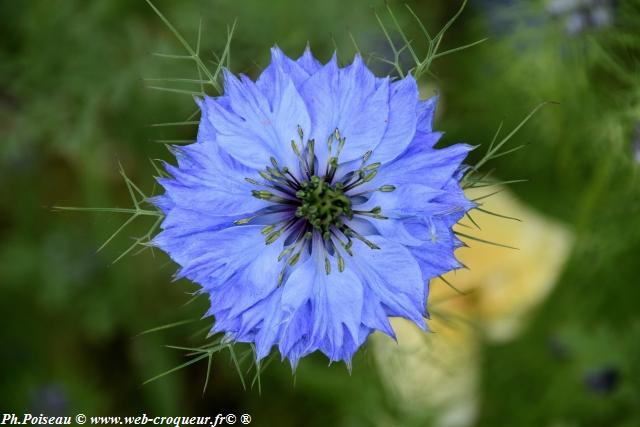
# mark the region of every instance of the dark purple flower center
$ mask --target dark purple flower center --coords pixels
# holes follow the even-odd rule
[[[396,188],[391,185],[384,185],[374,190],[355,193],[352,190],[374,179],[381,163],[367,163],[372,153],[369,151],[363,155],[360,167],[343,175],[336,181],[336,173],[338,169],[338,159],[345,142],[337,129],[329,138],[328,145],[329,157],[323,174],[316,170],[319,166],[315,151],[315,142],[312,138],[305,142],[303,132],[299,129],[300,142],[291,141],[291,146],[298,160],[300,174],[294,174],[289,167],[280,165],[277,159],[271,158],[271,165],[258,172],[264,181],[260,182],[252,178],[244,178],[250,183],[259,187],[266,187],[268,190],[252,190],[253,196],[272,204],[254,216],[234,221],[238,225],[246,224],[261,216],[274,215],[277,219],[263,227],[262,232],[265,236],[265,244],[269,245],[281,238],[285,238],[285,248],[278,260],[285,258],[290,266],[297,264],[303,250],[311,245],[312,238],[315,232],[322,240],[325,252],[325,263],[328,274],[330,271],[327,253],[337,257],[340,271],[344,269],[344,261],[336,247],[340,245],[351,257],[352,237],[360,240],[372,249],[380,248],[351,227],[348,222],[356,216],[364,216],[379,219],[386,219],[379,206],[367,211],[353,209],[354,198],[367,199],[372,191],[392,192]]]

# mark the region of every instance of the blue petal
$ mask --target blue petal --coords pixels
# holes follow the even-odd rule
[[[437,276],[458,268],[462,266],[459,261],[455,258],[454,249],[460,246],[460,242],[452,231],[447,218],[433,218],[427,221],[416,221],[405,224],[408,230],[419,239],[424,241],[423,245],[415,246],[411,246],[409,249],[420,265],[423,280],[429,280]]]
[[[359,279],[353,271],[347,270],[339,272],[335,260],[331,260],[332,274],[326,275],[324,262],[315,257],[310,257],[295,269],[283,287],[282,302],[282,309],[289,319],[294,319],[300,310],[310,310],[307,315],[310,323],[300,329],[301,324],[289,324],[281,346],[281,351],[285,352],[304,337],[309,346],[303,350],[299,349],[300,355],[319,349],[323,351],[332,360],[350,360],[353,352],[345,352],[345,343],[358,343],[353,350],[359,345],[359,334],[363,301],[363,289]]]
[[[201,113],[200,116],[201,118],[198,127],[197,142],[202,143],[215,143],[216,139],[216,134],[215,129],[211,123],[207,118],[209,113],[209,103],[211,102],[211,98],[207,96],[203,98],[195,98],[196,103],[200,109]],[[223,99],[221,98],[223,97],[219,98],[219,102]]]
[[[413,77],[409,76],[402,80],[392,83],[390,88],[389,113],[387,128],[381,141],[375,148],[371,157],[370,162],[379,162],[386,163],[394,159],[404,151],[412,140],[415,133],[417,120],[416,112],[419,96],[417,84]]]
[[[311,119],[311,137],[317,141],[317,153],[321,171],[329,156],[326,146],[327,139],[337,128],[346,140],[344,148],[340,156],[340,162],[346,162],[356,159],[377,145],[381,140],[387,127],[389,112],[389,88],[388,79],[377,79],[366,67],[358,55],[351,65],[339,70],[334,56],[331,61],[306,81],[301,88],[301,93],[307,105]]]
[[[434,96],[424,101],[419,101],[417,109],[417,131],[425,133],[431,133],[436,106],[437,106],[438,96]]]
[[[147,200],[160,209],[166,216],[171,210],[175,205],[167,193],[160,195],[151,197]]]
[[[304,52],[302,56],[295,61],[310,75],[314,74],[321,69],[322,65],[318,60],[316,60],[312,53],[309,45],[307,45]]]
[[[282,320],[282,313],[279,309],[281,289],[278,288],[275,294],[270,298],[265,306],[260,308],[260,312],[264,313],[265,318],[260,327],[259,332],[255,335],[256,357],[258,361],[262,359],[268,355],[273,347],[278,341],[283,327]]]
[[[300,60],[294,61],[282,52],[279,47],[276,46],[271,49],[271,62],[267,68],[261,73],[256,82],[257,87],[270,99],[275,99],[275,94],[274,90],[278,77],[278,73],[290,76],[296,88],[299,88],[306,79],[312,74],[305,66],[309,62],[305,60],[305,64],[300,63]]]
[[[450,224],[450,226],[454,224],[460,219],[461,219],[465,212],[477,206],[475,202],[468,200],[459,184],[459,177],[454,175],[443,187],[443,194],[435,198],[434,201],[442,206],[447,206],[446,213],[455,215],[456,221]]]
[[[376,186],[385,184],[399,187],[409,184],[419,184],[439,189],[443,187],[460,168],[463,161],[474,147],[464,144],[457,144],[441,149],[430,148],[428,144],[420,143],[423,141],[414,141],[404,153],[394,161],[379,168],[375,181]],[[431,139],[437,140],[441,134],[433,133]],[[373,182],[367,187],[374,187]]]
[[[384,303],[378,295],[369,286],[365,286],[363,296],[364,301],[362,313],[362,323],[366,329],[364,332],[365,337],[363,337],[363,333],[361,333],[361,342],[365,340],[367,335],[373,331],[371,330],[379,330],[395,339],[395,333],[389,320],[388,315],[385,309]]]
[[[165,251],[181,266],[180,277],[186,277],[200,284],[207,290],[223,285],[239,272],[249,269],[244,274],[249,275],[248,279],[258,282],[276,282],[279,272],[277,263],[273,262],[282,249],[282,238],[271,245],[265,245],[263,236],[260,232],[261,226],[246,225],[229,227],[221,230],[216,229],[212,230],[203,227],[199,230],[191,234],[187,238],[173,229],[164,230],[155,237],[154,243]]]
[[[377,231],[374,233],[365,234],[365,236],[378,234],[386,238],[391,239],[406,246],[415,246],[424,244],[424,241],[419,239],[408,230],[405,226],[405,219],[396,219],[389,217],[386,219],[370,219],[371,226]]]
[[[236,226],[214,233],[203,233],[196,237],[198,241],[177,249],[164,239],[161,232],[159,243],[166,249],[168,243],[170,248],[169,252],[174,259],[179,257],[184,263],[181,274],[201,284],[204,290],[210,294],[211,307],[207,314],[216,318],[213,333],[223,331],[238,341],[256,341],[259,359],[267,355],[279,336],[282,325],[282,312],[280,308],[280,295],[282,290],[278,285],[278,278],[282,265],[276,261],[278,255],[282,250],[282,238],[266,247],[259,226]],[[184,262],[184,257],[192,253],[206,254]]]
[[[312,306],[311,301],[309,298],[304,304],[300,306],[293,312],[288,315],[288,319],[283,325],[280,340],[278,347],[282,357],[289,359],[291,365],[294,370],[296,369],[299,359],[316,350],[310,343],[310,326],[312,323]]]
[[[229,227],[234,226],[233,221],[237,219],[237,216],[216,215],[210,212],[204,212],[183,207],[174,207],[166,217],[162,223],[161,228],[165,232],[164,236],[170,235],[172,239],[187,239],[204,231],[213,232]]]
[[[315,74],[309,78],[301,88],[300,92],[307,106],[311,121],[310,138],[314,139],[318,142],[315,148],[315,152],[319,162],[319,170],[323,170],[323,166],[326,165],[329,155],[328,148],[326,142],[329,136],[336,128],[334,92],[337,88],[339,80],[339,73],[335,57]]]
[[[188,146],[173,149],[178,158],[180,167],[174,167],[165,163],[165,168],[172,178],[159,178],[158,182],[164,187],[166,196],[171,198],[172,206],[193,210],[205,212],[205,215],[224,216],[240,215],[250,213],[266,206],[265,202],[251,196],[251,190],[255,188],[243,178],[254,175],[255,172],[243,166],[218,149],[214,143],[196,143]]]
[[[271,99],[246,77],[241,80],[229,73],[225,73],[225,91],[230,101],[231,111],[223,107],[218,100],[210,102],[211,110],[207,117],[211,122],[216,131],[218,144],[228,153],[238,161],[254,169],[261,169],[269,163],[269,159],[273,156],[287,165],[294,166],[297,162],[289,141],[298,139],[298,125],[304,129],[310,127],[310,120],[304,103],[291,79],[276,68]]]
[[[353,206],[360,210],[369,210],[376,207],[382,207],[382,215],[392,218],[402,218],[416,216],[430,216],[439,213],[438,210],[443,208],[437,203],[434,203],[433,200],[444,193],[443,190],[431,188],[421,184],[406,184],[398,187],[393,192],[374,192],[371,196],[365,203]]]
[[[412,321],[422,328],[426,328],[424,321],[426,310],[427,287],[421,276],[419,264],[405,247],[391,240],[378,236],[370,236],[370,240],[381,248],[373,250],[359,241],[355,240],[352,249],[355,255],[350,260],[357,272],[365,287],[369,289],[373,297],[365,301],[365,305],[380,303],[384,308],[387,316],[398,316],[406,318]],[[379,312],[375,306],[368,310],[372,313]]]

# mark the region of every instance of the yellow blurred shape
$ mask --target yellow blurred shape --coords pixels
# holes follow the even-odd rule
[[[572,240],[571,234],[563,226],[544,217],[523,205],[507,192],[503,191],[483,200],[482,209],[520,219],[520,222],[475,211],[470,214],[481,229],[476,229],[467,219],[460,222],[473,228],[457,225],[456,230],[488,241],[506,244],[518,248],[513,250],[462,238],[472,247],[460,249],[456,254],[459,260],[470,268],[449,273],[444,277],[459,289],[474,291],[478,320],[490,339],[500,341],[511,338],[519,332],[523,322],[534,307],[540,303],[550,292],[569,253]],[[432,283],[433,293],[440,296],[443,290],[440,283]],[[486,193],[476,190],[467,194],[472,199]]]
[[[429,310],[433,318],[428,322],[432,333],[424,333],[405,319],[393,319],[392,323],[397,335],[398,343],[377,333],[372,340],[376,360],[383,382],[405,412],[435,419],[437,426],[449,427],[466,426],[473,422],[477,409],[477,394],[482,340],[503,341],[513,338],[521,330],[532,311],[551,291],[571,249],[572,235],[563,226],[544,217],[522,204],[505,190],[481,201],[482,209],[520,219],[520,221],[498,217],[475,210],[470,213],[478,228],[466,217],[456,227],[457,231],[476,238],[515,247],[511,249],[488,244],[467,238],[461,238],[470,246],[457,250],[457,258],[469,268],[448,273],[444,279],[466,294],[462,296],[438,278],[431,282]],[[466,193],[472,199],[489,193],[477,190]]]

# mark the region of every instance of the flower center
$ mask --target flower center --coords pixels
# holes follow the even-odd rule
[[[377,174],[380,162],[368,163],[372,151],[364,153],[360,166],[336,179],[339,163],[338,159],[346,141],[336,129],[327,140],[328,155],[326,165],[319,165],[315,152],[315,142],[312,138],[305,141],[302,129],[298,127],[299,141],[291,140],[291,147],[297,158],[300,173],[295,173],[287,166],[281,166],[276,158],[272,157],[264,170],[258,172],[263,181],[247,177],[246,181],[253,185],[268,189],[252,190],[252,195],[271,204],[252,216],[235,220],[236,225],[248,224],[262,216],[266,218],[273,215],[277,218],[263,227],[261,231],[265,238],[265,244],[270,245],[284,236],[286,244],[277,261],[286,260],[277,283],[282,283],[287,266],[294,266],[305,251],[310,252],[314,235],[320,238],[325,264],[325,270],[328,275],[331,270],[330,256],[336,258],[339,272],[345,271],[345,262],[340,250],[352,257],[352,239],[358,239],[372,249],[380,249],[377,245],[358,232],[350,222],[355,216],[366,217],[382,220],[386,219],[379,205],[367,211],[352,209],[356,197],[362,203],[373,191],[392,192],[396,186],[386,184],[376,188],[358,192],[356,188],[373,180]]]
[[[323,236],[328,235],[332,226],[336,226],[339,230],[343,225],[341,218],[344,214],[348,219],[353,219],[353,212],[351,206],[351,199],[343,193],[344,185],[340,182],[333,186],[325,181],[325,178],[314,175],[307,181],[300,185],[300,190],[296,191],[296,196],[299,200],[301,204],[296,210],[295,215],[300,218],[304,218]]]

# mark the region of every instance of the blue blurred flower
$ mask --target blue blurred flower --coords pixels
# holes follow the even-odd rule
[[[568,35],[577,35],[590,28],[602,28],[611,25],[614,19],[615,9],[617,5],[615,0],[551,0],[546,9],[551,15],[560,17],[564,19],[565,30]]]
[[[411,76],[397,80],[375,77],[357,55],[350,66],[338,67],[335,56],[324,66],[308,50],[296,61],[274,48],[271,63],[255,81],[225,73],[225,95],[200,99],[201,117],[197,143],[175,149],[178,166],[165,166],[172,177],[159,180],[166,192],[153,200],[166,215],[161,232],[153,241],[181,266],[178,275],[200,284],[212,303],[207,314],[216,318],[213,332],[224,332],[231,341],[255,343],[258,360],[267,356],[275,345],[294,368],[301,357],[320,349],[331,361],[344,360],[349,367],[354,353],[375,329],[394,336],[388,317],[405,317],[424,329],[429,279],[460,266],[453,253],[460,245],[451,228],[473,206],[460,189],[461,164],[472,147],[460,144],[443,149],[433,149],[442,134],[431,130],[436,98],[420,101],[416,82]]]

